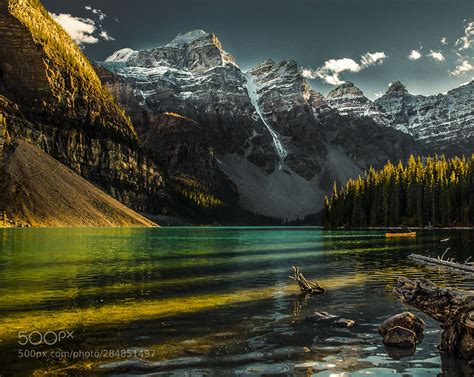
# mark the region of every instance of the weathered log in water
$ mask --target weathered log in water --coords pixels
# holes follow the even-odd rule
[[[299,267],[297,266],[292,266],[294,272],[294,276],[288,276],[292,279],[297,283],[302,293],[312,293],[321,294],[326,292],[326,289],[320,286],[318,282],[314,281],[310,281],[305,278],[303,274],[299,271]]]
[[[404,277],[400,277],[394,290],[398,297],[406,303],[419,309],[432,318],[440,322],[443,330],[439,350],[443,352],[447,352],[469,360],[474,360],[474,292],[441,288],[430,281],[426,279],[421,279],[411,280]]]
[[[422,264],[434,265],[446,267],[457,270],[467,273],[474,273],[474,266],[464,263],[458,263],[451,260],[447,260],[440,258],[434,258],[421,255],[417,254],[409,254],[408,258]]]

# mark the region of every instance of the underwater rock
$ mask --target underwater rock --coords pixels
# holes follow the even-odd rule
[[[387,345],[397,347],[408,348],[415,347],[417,342],[417,336],[415,332],[409,329],[400,326],[396,326],[389,329],[385,334],[383,340],[384,344]]]
[[[417,316],[409,312],[404,312],[395,315],[389,318],[382,323],[378,330],[379,334],[386,335],[389,330],[397,326],[408,329],[414,332],[418,337],[422,334],[424,330],[425,324],[423,320]]]

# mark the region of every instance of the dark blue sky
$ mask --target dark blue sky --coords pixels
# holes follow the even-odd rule
[[[203,29],[216,34],[222,42],[224,49],[231,53],[242,68],[247,69],[268,58],[276,60],[293,59],[301,66],[324,74],[310,82],[325,95],[331,86],[323,79],[346,64],[348,60],[328,63],[329,70],[321,70],[327,60],[348,58],[360,66],[337,73],[337,79],[354,81],[370,98],[385,91],[389,82],[401,80],[413,94],[431,94],[445,91],[471,80],[474,74],[469,66],[474,65],[473,44],[465,45],[466,30],[474,19],[474,4],[472,0],[223,0],[138,0],[130,1],[108,0],[42,0],[49,12],[70,14],[75,17],[90,18],[95,22],[97,43],[83,45],[85,53],[93,60],[102,60],[116,50],[125,47],[137,49],[159,46],[168,42],[178,33],[196,29]],[[363,65],[360,56],[368,52],[383,52],[387,57],[372,64]],[[98,35],[102,27],[115,40],[107,41]],[[416,60],[407,59],[412,50],[416,50],[422,56]],[[100,13],[93,13],[93,9],[100,10],[107,16],[100,21]],[[467,35],[468,42],[474,37]],[[92,10],[87,10],[84,6],[90,6]]]

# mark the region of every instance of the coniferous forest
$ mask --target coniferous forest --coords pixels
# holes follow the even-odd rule
[[[395,166],[389,161],[381,170],[369,169],[364,176],[349,181],[342,189],[338,190],[335,183],[331,198],[326,198],[322,215],[322,225],[327,228],[334,228],[343,227],[350,228],[380,226],[386,227],[405,226],[474,226],[474,153],[470,158],[458,157],[447,159],[443,156],[430,157],[425,160],[411,156],[406,166],[400,162]]]

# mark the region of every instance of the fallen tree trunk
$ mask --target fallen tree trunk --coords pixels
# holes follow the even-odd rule
[[[459,270],[463,272],[467,272],[474,273],[474,266],[464,263],[460,263],[454,262],[450,260],[446,260],[439,258],[434,258],[421,255],[417,254],[409,254],[408,258],[415,261],[419,263],[425,264],[442,266],[457,270]]]
[[[474,292],[451,289],[445,289],[439,287],[427,279],[420,279],[412,280],[402,277],[400,277],[394,290],[398,297],[404,302],[419,309],[432,318],[440,322],[443,330],[439,347],[440,351],[450,353],[469,360],[474,360]]]

